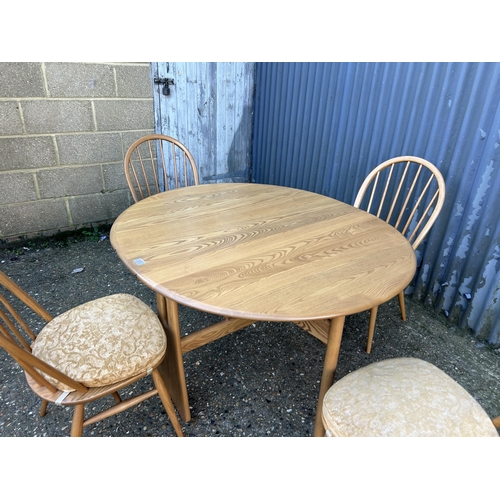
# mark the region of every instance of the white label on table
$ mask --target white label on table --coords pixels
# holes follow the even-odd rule
[[[138,259],[134,259],[133,261],[136,265],[141,266],[139,265],[144,265],[146,262],[141,258],[136,258]]]

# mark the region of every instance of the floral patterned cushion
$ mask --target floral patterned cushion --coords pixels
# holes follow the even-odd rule
[[[364,437],[389,436],[483,436],[498,437],[498,433],[487,414],[468,392],[442,371],[430,363],[412,358],[397,358],[374,363],[349,374],[338,381],[326,393],[323,404],[323,419],[328,435],[345,437],[350,436]]]
[[[33,354],[70,377],[89,387],[100,387],[127,379],[156,365],[164,355],[166,348],[166,338],[162,325],[154,312],[138,298],[127,294],[117,294],[94,300],[74,308],[56,317],[43,328],[32,345]],[[72,389],[44,374],[58,389],[71,391]]]

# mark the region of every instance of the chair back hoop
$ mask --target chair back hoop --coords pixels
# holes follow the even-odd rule
[[[8,300],[7,295],[0,293],[0,346],[40,385],[46,387],[49,391],[54,393],[58,391],[40,372],[54,378],[76,390],[83,392],[88,390],[86,386],[72,379],[32,354],[30,344],[37,337],[13,304],[14,300]],[[18,299],[29,309],[34,312],[45,322],[52,320],[52,316],[4,273],[0,270],[0,283],[13,297]]]
[[[373,214],[391,224],[407,238],[414,250],[418,247],[430,230],[438,216],[443,206],[446,192],[444,179],[438,168],[428,161],[422,158],[411,156],[402,156],[393,158],[382,163],[372,170],[365,179],[360,188],[355,199],[354,206]]]
[[[162,191],[186,186],[199,184],[198,170],[194,158],[186,146],[176,139],[162,134],[150,134],[135,141],[126,152],[124,163],[125,176],[130,190],[135,202]]]

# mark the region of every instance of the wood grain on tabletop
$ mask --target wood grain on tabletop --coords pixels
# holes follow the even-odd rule
[[[183,304],[218,314],[267,320],[293,320],[326,318],[366,310],[393,297],[411,281],[415,271],[415,255],[410,245],[404,237],[378,218],[328,197],[296,189],[260,184],[210,184],[175,190],[148,198],[132,206],[119,216],[111,230],[111,242],[126,266],[151,288]],[[134,259],[142,259],[146,264],[136,265]]]

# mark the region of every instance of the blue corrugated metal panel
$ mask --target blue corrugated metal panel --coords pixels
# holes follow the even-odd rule
[[[477,336],[500,346],[500,230],[498,221],[500,210],[500,179],[498,162],[500,151],[500,63],[259,63],[257,67],[253,162],[253,181],[284,185],[310,190],[352,203],[363,179],[374,166],[394,156],[410,155],[424,157],[440,168],[446,180],[447,196],[443,211],[430,234],[417,251],[420,264],[414,282],[407,292],[443,311],[453,322],[472,328]]]

